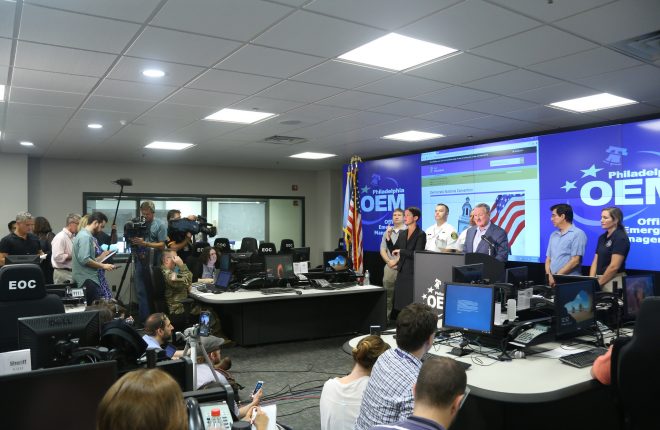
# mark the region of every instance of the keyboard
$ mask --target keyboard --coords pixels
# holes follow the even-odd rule
[[[570,365],[574,367],[581,368],[591,366],[596,359],[607,352],[607,348],[598,347],[592,349],[561,357],[559,358],[562,363]]]
[[[265,288],[260,290],[261,293],[265,295],[272,294],[287,294],[291,293],[296,294],[302,294],[302,292],[298,290],[291,288],[279,288],[273,287],[275,288]]]

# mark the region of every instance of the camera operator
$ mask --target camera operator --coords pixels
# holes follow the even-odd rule
[[[172,221],[176,221],[181,219],[181,212],[177,209],[173,209],[167,212],[168,230],[168,240],[167,247],[177,252],[177,254],[185,263],[193,250],[193,236],[191,232],[181,232],[169,227]],[[197,217],[194,215],[190,215],[185,218],[191,221],[196,221]]]
[[[150,279],[150,263],[154,265],[160,265],[161,259],[161,250],[165,249],[165,245],[167,238],[167,226],[163,221],[155,218],[155,205],[153,201],[146,200],[141,203],[140,208],[140,212],[146,223],[147,229],[145,237],[135,237],[131,239],[132,245],[136,248],[135,271],[135,286],[138,297],[139,316],[140,322],[144,322],[151,312],[150,306],[149,291],[151,291],[151,285],[147,285]],[[148,248],[155,248],[153,262],[149,262],[149,255]]]

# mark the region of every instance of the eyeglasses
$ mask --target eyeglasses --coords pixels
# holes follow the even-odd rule
[[[459,404],[458,409],[459,410],[461,409],[467,398],[470,392],[470,388],[466,386],[466,388],[462,398]]]

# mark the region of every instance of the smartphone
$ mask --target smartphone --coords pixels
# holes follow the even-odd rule
[[[210,332],[210,312],[206,311],[201,311],[200,314],[199,326],[200,325],[199,331],[199,335],[202,336],[209,336]]]
[[[254,396],[262,387],[264,383],[263,381],[257,381],[257,382],[253,391],[252,396]]]

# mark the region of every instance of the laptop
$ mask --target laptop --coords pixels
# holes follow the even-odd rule
[[[223,270],[219,271],[215,280],[214,286],[219,289],[223,291],[227,291],[229,284],[231,280],[232,274],[230,271],[221,271]]]

